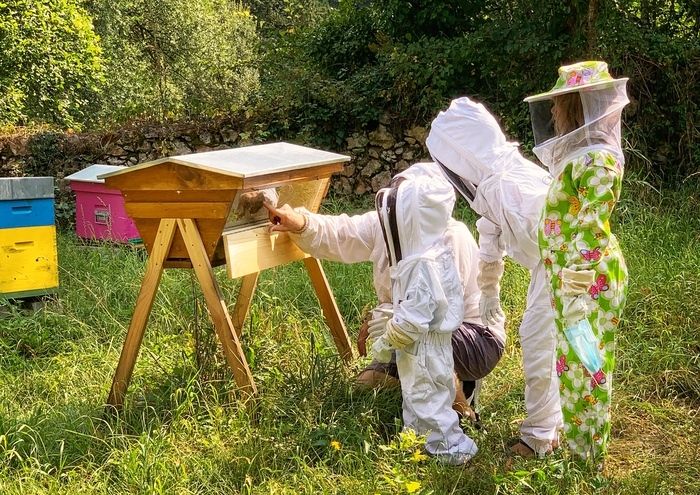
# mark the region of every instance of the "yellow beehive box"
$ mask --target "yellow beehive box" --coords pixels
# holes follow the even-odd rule
[[[0,297],[23,297],[44,294],[58,287],[58,277],[56,231],[55,226],[46,226],[0,229]]]

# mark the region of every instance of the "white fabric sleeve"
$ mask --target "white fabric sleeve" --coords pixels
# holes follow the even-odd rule
[[[306,229],[300,234],[290,233],[290,237],[300,249],[316,258],[349,263],[368,261],[375,246],[375,229],[379,228],[378,216],[374,210],[361,215],[349,216],[345,214],[337,215],[324,215],[311,213],[304,208],[298,208],[297,211],[308,217],[308,223]]]
[[[400,302],[395,307],[394,316],[387,325],[387,331],[384,338],[395,348],[402,349],[428,332],[429,326],[433,319],[437,306],[433,293],[432,279],[425,264],[419,262],[410,273],[410,280],[405,280],[403,285],[408,289],[400,296]]]
[[[504,243],[501,236],[502,232],[500,227],[484,217],[481,217],[476,223],[478,234],[479,253],[480,259],[488,263],[494,262],[502,259],[506,254]]]

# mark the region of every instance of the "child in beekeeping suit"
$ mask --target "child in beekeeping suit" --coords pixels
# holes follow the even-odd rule
[[[427,436],[425,450],[446,463],[459,465],[468,461],[477,451],[476,443],[461,430],[456,412],[451,408],[455,395],[453,375],[454,364],[451,344],[453,331],[461,325],[463,314],[463,293],[453,251],[444,239],[455,201],[455,189],[444,179],[433,177],[420,177],[404,179],[400,177],[387,188],[379,190],[376,197],[376,207],[389,256],[392,291],[393,315],[373,335],[372,353],[379,362],[388,362],[394,349],[402,391],[404,428]]]
[[[289,232],[292,239],[302,250],[318,258],[349,263],[371,261],[373,265],[373,280],[379,304],[373,312],[373,318],[370,323],[371,341],[377,340],[384,332],[386,323],[393,315],[393,284],[390,274],[395,272],[378,213],[374,210],[358,215],[326,215],[311,213],[303,209],[293,209],[287,205],[276,208],[268,206],[270,219],[277,217],[279,224],[271,226],[271,230]],[[454,374],[458,379],[458,393],[463,387],[467,391],[453,404],[456,409],[473,417],[472,413],[463,407],[473,393],[475,383],[492,371],[502,356],[505,343],[504,318],[498,317],[494,325],[482,326],[478,304],[481,297],[477,282],[478,246],[465,225],[449,217],[452,205],[441,205],[439,211],[448,210],[446,227],[442,231],[440,241],[454,254],[463,297],[462,312],[450,337],[454,366]],[[426,177],[440,185],[440,191],[451,189],[436,163],[418,163],[394,177],[392,185],[404,183],[404,187],[417,178]],[[390,363],[380,363],[376,359],[358,376],[358,382],[364,386],[380,386],[399,377],[395,356]],[[358,348],[363,345],[361,334]],[[436,414],[445,414],[441,408]],[[404,211],[411,211],[407,205]]]

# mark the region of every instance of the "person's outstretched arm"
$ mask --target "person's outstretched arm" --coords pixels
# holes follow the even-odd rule
[[[270,232],[289,232],[292,239],[302,250],[317,258],[350,263],[366,261],[370,260],[370,256],[375,247],[377,237],[378,219],[376,212],[371,211],[361,215],[349,216],[345,214],[337,215],[324,215],[311,213],[303,207],[295,209],[287,204],[278,207],[265,203],[271,223]]]

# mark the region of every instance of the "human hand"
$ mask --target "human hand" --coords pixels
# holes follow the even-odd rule
[[[482,294],[479,303],[479,309],[482,322],[486,325],[494,325],[497,323],[498,319],[505,318],[505,316],[500,303],[500,296],[486,296]]]
[[[299,232],[306,226],[307,220],[306,216],[294,210],[288,203],[278,208],[268,202],[264,202],[263,206],[268,210],[269,218],[273,225],[269,228],[270,232]]]

